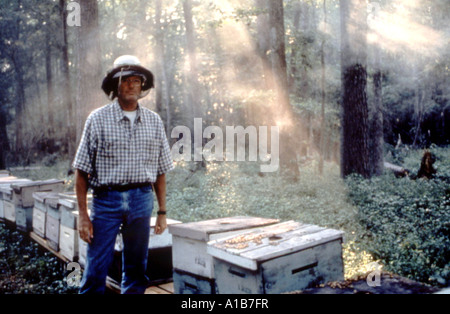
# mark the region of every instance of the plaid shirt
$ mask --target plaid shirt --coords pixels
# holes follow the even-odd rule
[[[87,119],[81,140],[73,163],[73,167],[90,174],[89,179],[90,186],[94,188],[115,185],[146,183],[154,183],[158,175],[163,174],[173,169],[173,162],[162,120],[157,114],[150,110],[138,105],[136,118],[133,127],[130,121],[124,114],[117,100],[92,112]]]

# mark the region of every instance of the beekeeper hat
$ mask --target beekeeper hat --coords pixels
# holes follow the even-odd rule
[[[118,87],[123,77],[132,76],[141,76],[143,79],[140,98],[144,97],[149,93],[150,89],[154,87],[154,77],[152,72],[142,66],[138,58],[134,56],[130,55],[124,55],[117,58],[114,62],[113,69],[108,72],[103,80],[102,85],[102,89],[108,97],[108,98],[113,99],[117,96],[118,91]]]

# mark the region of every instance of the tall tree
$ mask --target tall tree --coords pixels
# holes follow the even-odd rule
[[[319,146],[320,150],[319,165],[319,172],[322,176],[323,172],[324,165],[325,143],[326,132],[325,117],[325,113],[326,91],[326,75],[325,52],[325,38],[326,30],[324,30],[324,34],[322,35],[321,50],[320,58],[321,64],[321,112],[320,121],[321,125],[320,127],[321,131],[320,132],[320,142]],[[324,28],[327,24],[327,11],[326,0],[323,0]]]
[[[76,119],[77,143],[80,140],[86,118],[89,112],[98,107],[102,104],[102,92],[100,88],[102,76],[101,69],[101,55],[99,30],[98,4],[97,0],[80,0],[81,18],[81,26],[77,27],[76,54],[77,67],[76,84]]]
[[[370,167],[371,175],[378,176],[382,174],[384,169],[384,152],[383,145],[384,147],[383,126],[383,112],[382,89],[382,75],[380,55],[381,52],[379,47],[375,46],[372,49],[374,55],[372,64],[373,70],[372,80],[373,82],[373,98],[369,106],[369,140],[370,160]]]
[[[59,0],[60,20],[61,30],[60,41],[61,61],[62,85],[63,109],[65,113],[65,121],[67,121],[68,127],[66,128],[65,145],[69,156],[73,156],[75,152],[76,138],[76,129],[75,118],[73,114],[74,111],[72,97],[72,90],[70,77],[69,60],[69,52],[67,22],[67,13],[65,0]]]
[[[341,175],[345,177],[350,174],[355,173],[368,177],[370,176],[369,157],[369,150],[368,103],[366,90],[367,80],[367,46],[366,39],[367,27],[366,10],[367,8],[365,0],[340,0],[341,32],[341,78],[342,82],[341,93]]]
[[[183,0],[183,11],[185,20],[186,36],[186,46],[187,56],[189,63],[189,71],[186,76],[187,81],[186,81],[188,90],[187,91],[187,100],[189,104],[192,109],[193,118],[198,118],[202,117],[202,113],[200,101],[200,90],[198,80],[198,68],[197,64],[196,43],[196,38],[192,10],[192,0]]]
[[[275,119],[280,127],[280,162],[281,166],[287,169],[296,177],[300,174],[298,167],[294,141],[295,133],[295,129],[299,127],[295,125],[293,112],[289,97],[289,90],[287,72],[287,67],[285,51],[285,36],[283,0],[272,0],[268,2],[268,8],[270,31],[268,35],[270,36],[270,51],[272,70],[272,75],[274,79],[274,89],[276,93],[276,102],[274,108],[274,113]]]

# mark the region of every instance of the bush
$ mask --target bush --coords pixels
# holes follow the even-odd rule
[[[30,240],[20,232],[7,229],[4,224],[0,223],[0,294],[70,294],[77,293],[77,289],[68,286],[65,281],[66,273],[63,263],[50,253],[41,251],[38,245]]]
[[[366,180],[359,176],[351,176],[346,181],[349,187],[350,197],[359,210],[358,218],[361,224],[367,228],[365,235],[364,248],[383,264],[387,270],[426,283],[445,286],[450,284],[450,172],[449,155],[448,150],[435,148],[433,152],[437,158],[436,166],[439,174],[432,180],[421,179],[397,178],[390,174]],[[403,159],[409,169],[419,169],[421,152],[415,151]]]

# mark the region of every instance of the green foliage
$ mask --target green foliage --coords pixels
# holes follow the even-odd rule
[[[316,162],[311,162],[302,166],[300,171],[301,175],[297,182],[291,182],[285,172],[260,174],[258,163],[230,162],[225,163],[207,163],[206,169],[194,171],[194,165],[187,163],[179,163],[174,171],[169,173],[167,179],[168,184],[167,207],[170,213],[170,218],[187,222],[233,216],[252,216],[272,218],[277,218],[282,221],[293,220],[308,224],[312,224],[346,231],[343,255],[346,278],[362,273],[362,268],[373,260],[366,253],[361,250],[358,236],[364,232],[363,228],[355,222],[357,218],[357,209],[348,202],[346,186],[339,176],[339,168],[334,164],[325,164],[324,176],[318,175]]]
[[[49,252],[40,250],[38,244],[32,242],[20,232],[12,231],[0,223],[0,294],[68,294],[77,293],[77,289],[68,286],[65,281],[66,272],[61,262]]]
[[[402,178],[397,178],[390,174],[367,180],[357,176],[350,177],[346,180],[350,191],[350,197],[359,209],[358,221],[367,228],[364,236],[364,248],[383,264],[389,271],[421,281],[432,284],[448,285],[450,280],[450,154],[448,150],[435,148],[432,152],[437,156],[436,167],[438,171],[437,177],[433,180]],[[407,156],[404,152],[404,164],[412,170],[417,171],[420,164],[420,152],[413,152]],[[416,156],[413,160],[410,156]]]

